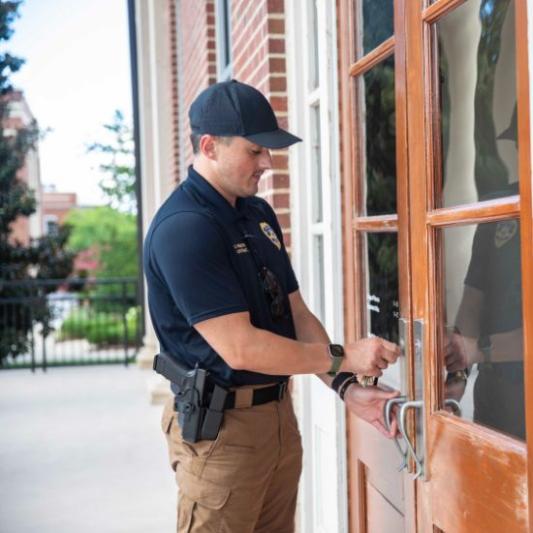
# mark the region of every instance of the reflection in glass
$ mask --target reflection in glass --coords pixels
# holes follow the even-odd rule
[[[314,294],[316,299],[314,309],[321,323],[325,321],[325,291],[324,268],[324,250],[323,235],[314,235],[313,240],[314,279]]]
[[[363,0],[362,5],[363,49],[363,53],[367,54],[387,39],[393,35],[393,0]]]
[[[445,315],[441,333],[441,351],[445,373],[445,397],[460,402],[463,417],[520,438],[525,439],[524,412],[523,341],[520,258],[520,239],[519,222],[514,219],[472,226],[454,227],[443,230],[445,257]]]
[[[394,57],[391,56],[359,78],[361,92],[364,96],[364,106],[361,117],[365,128],[364,133],[364,144],[365,148],[363,168],[366,174],[366,178],[364,183],[366,203],[365,214],[369,216],[375,215],[392,214],[396,212],[396,133],[394,81]]]
[[[367,251],[367,334],[381,337],[398,344],[398,327],[399,311],[397,237],[397,233],[370,233],[366,235]],[[400,370],[400,365],[393,365],[385,371],[380,381],[384,381],[398,389],[401,389]]]
[[[319,55],[318,28],[318,0],[309,0],[308,7],[309,11],[310,23],[311,28],[310,37],[312,41],[311,47],[314,53],[309,54],[310,68],[309,79],[310,89],[314,89],[318,87],[320,82]]]
[[[439,206],[451,206],[517,194],[516,188],[510,185],[518,180],[516,100],[516,82],[514,10],[514,2],[509,0],[482,0],[475,2],[467,2],[444,17],[436,24],[438,42],[441,120],[441,134],[443,171],[437,189],[443,192]]]
[[[320,105],[315,105],[310,110],[311,132],[311,187],[312,209],[311,215],[313,222],[321,222],[323,217],[322,200],[322,185],[321,134]]]

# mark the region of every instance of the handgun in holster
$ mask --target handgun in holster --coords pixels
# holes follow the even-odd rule
[[[182,430],[182,438],[186,441],[193,443],[202,440],[215,440],[222,424],[225,404],[228,390],[216,384],[210,377],[209,372],[196,365],[193,369],[186,367],[169,354],[163,352],[156,355],[154,359],[153,369],[174,384],[178,390],[175,401],[175,408],[178,414],[178,422]]]

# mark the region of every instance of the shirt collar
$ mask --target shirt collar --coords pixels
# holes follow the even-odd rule
[[[215,212],[219,216],[225,221],[230,222],[236,222],[245,218],[246,202],[244,198],[237,198],[235,209],[202,175],[200,175],[191,165],[188,169],[188,176],[184,184],[185,187],[191,187],[196,195],[200,195],[200,200],[207,203]]]

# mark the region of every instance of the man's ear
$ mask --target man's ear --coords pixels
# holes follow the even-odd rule
[[[213,160],[217,160],[217,152],[216,147],[217,149],[216,137],[208,134],[203,134],[200,139],[199,146],[200,151],[203,155],[209,159]]]

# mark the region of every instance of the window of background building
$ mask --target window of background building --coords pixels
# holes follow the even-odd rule
[[[218,81],[226,81],[231,79],[232,73],[231,33],[231,0],[216,0],[216,30],[217,52],[217,73]]]
[[[44,225],[45,235],[55,235],[57,234],[59,225],[58,218],[56,215],[46,215],[44,218]]]

